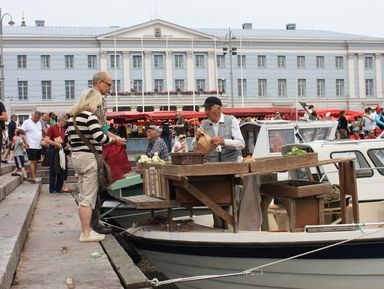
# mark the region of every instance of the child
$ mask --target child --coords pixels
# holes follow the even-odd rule
[[[14,160],[16,165],[16,169],[10,174],[13,176],[20,176],[20,175],[17,170],[21,170],[24,180],[28,179],[27,178],[27,173],[24,167],[24,152],[26,148],[26,146],[24,140],[25,133],[24,130],[20,129],[16,129],[13,145],[14,156]]]
[[[171,152],[174,153],[178,153],[176,152],[183,153],[188,152],[188,147],[185,141],[186,140],[186,136],[183,134],[182,134],[175,138],[177,139],[173,147]]]

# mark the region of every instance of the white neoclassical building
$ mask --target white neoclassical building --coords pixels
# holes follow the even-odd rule
[[[336,32],[297,29],[293,23],[280,30],[253,29],[251,23],[244,23],[240,29],[197,29],[185,27],[162,20],[153,20],[130,27],[46,27],[43,21],[36,21],[36,26],[5,26],[3,30],[4,76],[5,94],[2,98],[10,112],[26,117],[32,110],[51,111],[67,111],[78,98],[82,90],[90,86],[92,75],[99,70],[109,71],[114,77],[112,93],[108,98],[109,110],[197,110],[208,94],[221,97],[225,107],[242,107],[295,106],[300,100],[320,108],[362,109],[366,106],[381,105],[383,100],[383,67],[384,39]]]

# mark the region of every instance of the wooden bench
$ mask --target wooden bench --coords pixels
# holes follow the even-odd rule
[[[145,195],[138,195],[136,196],[124,197],[120,198],[121,201],[134,205],[136,209],[156,209],[173,208],[180,207],[180,202],[176,200],[168,200],[160,199],[158,198]]]

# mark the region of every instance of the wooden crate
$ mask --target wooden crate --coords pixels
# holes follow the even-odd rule
[[[204,162],[205,153],[189,152],[185,153],[171,153],[172,164],[175,165],[182,165],[199,164],[203,164]]]
[[[250,162],[250,172],[275,171],[286,171],[295,168],[300,167],[304,167],[318,162],[318,157],[317,153],[308,153],[301,156],[295,156],[287,157],[283,156],[269,157],[255,158],[255,162]]]
[[[162,199],[169,200],[169,192],[168,181],[164,177],[162,173],[163,165],[158,164],[144,163],[140,168],[140,172],[142,176],[143,180],[143,190],[145,195]]]
[[[289,180],[279,181],[261,184],[260,188],[260,192],[266,194],[271,195],[274,197],[301,198],[311,196],[315,196],[329,193],[332,188],[330,182],[318,182],[302,180],[296,180],[293,179]]]
[[[244,163],[222,162],[213,162],[211,163],[198,164],[188,165],[179,165],[165,164],[163,167],[163,172],[167,174],[177,175],[182,176],[197,176],[220,175],[230,175],[244,173],[249,173],[249,163]]]

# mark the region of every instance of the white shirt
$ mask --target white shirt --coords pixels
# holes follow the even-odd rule
[[[173,153],[176,152],[188,152],[188,147],[186,143],[185,142],[184,140],[185,146],[185,150],[183,151],[177,151],[182,147],[182,143],[179,141],[175,141],[175,143],[173,147],[171,152]]]
[[[376,127],[376,122],[375,118],[376,114],[371,112],[367,118],[364,114],[363,118],[364,130],[368,131],[370,130],[374,130]]]
[[[42,126],[40,121],[35,122],[31,119],[28,119],[23,122],[21,128],[25,131],[26,135],[27,142],[28,144],[30,149],[41,149],[41,145],[40,143],[42,139]]]

